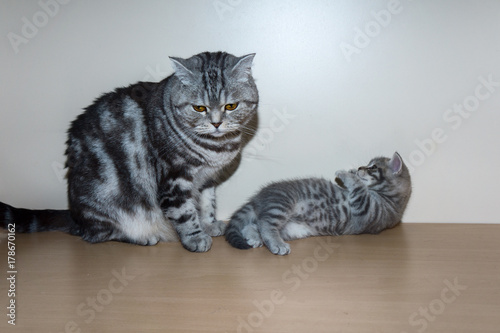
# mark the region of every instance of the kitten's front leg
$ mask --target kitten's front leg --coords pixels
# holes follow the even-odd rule
[[[357,171],[354,169],[347,171],[343,170],[335,172],[336,179],[335,179],[337,183],[339,183],[337,179],[339,179],[342,184],[343,184],[345,188],[350,189],[357,185],[361,184],[361,183],[356,173],[356,172]]]
[[[200,200],[200,222],[203,229],[211,236],[220,236],[224,234],[226,228],[226,224],[222,221],[216,219],[216,202],[215,187],[211,187],[205,189],[201,191]]]
[[[212,242],[212,238],[205,232],[201,226],[197,207],[193,198],[186,195],[184,196],[178,196],[174,198],[165,198],[162,202],[162,208],[166,217],[170,220],[177,232],[183,246],[188,250],[194,252],[206,252],[211,248]]]
[[[290,245],[283,240],[278,229],[277,230],[276,224],[280,224],[284,222],[277,222],[277,219],[270,219],[268,220],[260,221],[258,228],[263,242],[266,246],[273,254],[280,255],[286,255],[290,253]]]

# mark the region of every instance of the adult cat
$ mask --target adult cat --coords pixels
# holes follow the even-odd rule
[[[358,170],[340,171],[336,173],[336,184],[325,179],[313,178],[294,180],[273,183],[265,187],[245,205],[233,215],[226,230],[226,240],[234,247],[244,249],[266,245],[273,254],[284,255],[290,253],[290,246],[283,241],[313,236],[371,233],[378,233],[387,228],[391,228],[400,222],[411,194],[411,181],[409,172],[399,154],[395,153],[392,158],[379,157],[371,160],[368,166],[361,166]]]
[[[183,246],[190,251],[203,252],[211,249],[212,237],[224,234],[225,224],[215,218],[215,188],[219,174],[239,155],[242,144],[242,133],[258,108],[258,92],[251,73],[254,54],[238,57],[222,52],[213,53],[205,52],[187,59],[171,58],[176,72],[159,83],[140,82],[104,95],[98,99],[73,121],[68,132],[67,154],[69,211],[19,209],[0,203],[0,218],[4,227],[15,225],[16,232],[30,232],[54,230],[66,231],[93,243],[113,240],[145,245],[153,245],[160,241],[180,240]]]

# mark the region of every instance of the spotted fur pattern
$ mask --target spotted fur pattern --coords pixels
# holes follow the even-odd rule
[[[68,132],[67,151],[69,214],[52,212],[52,221],[40,218],[37,212],[31,219],[17,220],[21,211],[4,204],[0,205],[0,215],[5,223],[16,223],[18,229],[28,231],[65,230],[93,243],[113,240],[145,245],[153,245],[160,241],[180,240],[187,250],[199,252],[207,251],[211,247],[212,237],[224,234],[225,224],[216,219],[215,187],[222,172],[236,160],[241,148],[242,134],[250,120],[257,115],[258,92],[251,74],[253,54],[237,57],[223,52],[211,53],[206,52],[187,59],[171,58],[176,72],[159,83],[140,82],[104,95],[87,108],[72,124]]]
[[[284,241],[313,236],[328,235],[339,235],[369,233],[376,234],[387,228],[391,228],[400,222],[411,193],[411,184],[410,175],[399,154],[395,153],[392,158],[379,157],[372,159],[368,165],[348,171],[340,171],[336,173],[335,183],[325,179],[313,178],[276,182],[265,187],[232,216],[225,235],[227,241],[236,248],[245,249],[265,245],[272,253],[282,255],[290,253],[290,246]]]

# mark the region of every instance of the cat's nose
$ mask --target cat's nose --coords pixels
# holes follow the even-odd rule
[[[220,128],[218,127],[223,123],[221,122],[214,122],[210,123],[216,128]]]

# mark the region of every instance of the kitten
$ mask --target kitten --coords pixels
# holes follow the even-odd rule
[[[51,230],[63,230],[93,243],[113,240],[145,245],[153,245],[160,241],[180,240],[183,246],[190,251],[203,252],[210,249],[212,242],[211,236],[223,235],[226,225],[215,218],[215,187],[221,172],[237,159],[242,145],[242,132],[247,132],[247,125],[256,115],[259,100],[258,91],[251,73],[254,54],[238,57],[222,52],[212,53],[205,52],[187,59],[171,58],[176,72],[159,83],[140,82],[104,95],[98,99],[73,121],[68,132],[67,154],[69,211],[19,209],[0,203],[0,219],[5,227],[15,225],[17,232],[31,232]]]
[[[326,179],[313,178],[276,182],[265,187],[232,216],[225,234],[226,240],[234,247],[244,249],[266,245],[272,253],[282,255],[290,254],[290,246],[283,241],[315,236],[370,233],[375,234],[385,229],[394,227],[400,222],[411,194],[411,184],[410,175],[399,154],[395,153],[392,158],[377,157],[371,160],[369,164],[350,171],[338,171],[335,178],[336,184]]]

